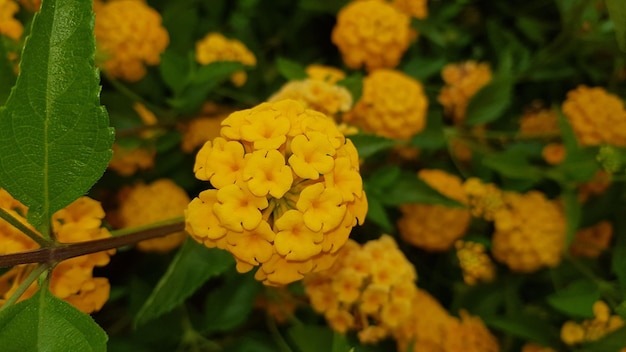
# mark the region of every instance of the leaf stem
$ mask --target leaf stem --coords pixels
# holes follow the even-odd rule
[[[278,346],[281,352],[293,352],[291,348],[278,329],[276,323],[269,313],[266,313],[266,321],[268,329],[271,335]]]
[[[58,244],[58,246],[42,248],[30,251],[0,255],[0,267],[9,267],[21,264],[34,263],[54,263],[87,254],[108,250],[133,244],[145,240],[164,236],[184,230],[184,221],[180,218],[176,218],[168,221],[152,224],[147,227],[124,229],[117,232],[118,237],[113,237],[84,242],[65,244]]]
[[[50,247],[54,245],[54,242],[46,239],[41,236],[33,230],[21,222],[15,217],[5,209],[0,208],[0,217],[14,227],[26,235],[42,247]]]
[[[6,308],[12,305],[17,302],[17,301],[31,285],[42,273],[51,268],[51,264],[45,263],[37,266],[25,279],[18,287],[15,291],[5,302],[0,308],[0,312]]]

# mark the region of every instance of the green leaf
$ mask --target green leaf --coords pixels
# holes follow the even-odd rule
[[[258,281],[254,279],[254,274],[243,275],[236,272],[229,276],[224,285],[212,291],[207,297],[205,304],[206,309],[204,314],[206,324],[201,328],[206,333],[223,332],[234,329],[246,321],[253,308],[257,296],[262,288],[262,284]]]
[[[427,124],[425,129],[413,137],[410,142],[410,145],[416,147],[426,150],[437,150],[446,147],[448,142],[444,133],[443,117],[443,113],[441,109],[429,110],[427,117]]]
[[[336,332],[334,332],[332,342],[332,347],[331,352],[349,352],[354,351],[354,349],[350,344],[347,339],[346,336]]]
[[[515,179],[523,179],[537,181],[541,179],[543,175],[541,169],[531,164],[530,159],[534,157],[540,157],[541,153],[541,146],[538,144],[520,144],[512,145],[502,152],[498,153],[493,153],[485,156],[482,160],[483,165],[498,172],[504,176]]]
[[[600,299],[600,294],[597,285],[590,281],[582,279],[583,280],[578,280],[550,295],[546,298],[549,305],[571,317],[588,318],[593,318],[594,314],[592,308],[593,304]]]
[[[134,325],[138,326],[165,313],[170,311],[181,304],[209,279],[223,273],[234,264],[234,260],[228,252],[217,249],[209,249],[191,239],[188,239],[178,251],[167,270],[156,286],[153,291],[137,314],[134,320]]]
[[[295,80],[302,80],[307,78],[308,76],[303,66],[296,62],[279,56],[276,60],[276,67],[279,73],[286,79],[290,81]]]
[[[358,133],[360,134],[352,135],[346,137],[351,140],[357,149],[359,157],[364,159],[373,155],[383,150],[388,149],[398,144],[400,142],[373,134]]]
[[[581,223],[582,207],[580,202],[578,199],[578,195],[576,189],[566,189],[561,194],[561,198],[563,202],[564,213],[566,220],[566,247],[564,248],[569,248],[569,246],[572,242],[579,227],[580,221]]]
[[[4,104],[9,95],[10,95],[11,89],[15,83],[16,76],[11,63],[8,58],[8,53],[7,49],[5,45],[5,39],[0,34],[0,107]]]
[[[332,349],[334,336],[334,332],[327,327],[308,325],[297,325],[299,326],[294,326],[288,329],[287,334],[297,347],[299,352],[310,352],[329,351],[333,351]]]
[[[159,66],[160,74],[164,81],[173,92],[180,93],[187,84],[189,83],[191,67],[192,62],[187,58],[172,50],[167,50],[161,57],[161,62]]]
[[[615,27],[615,31],[618,43],[621,50],[626,52],[626,3],[622,0],[606,0],[606,5],[611,19]]]
[[[99,76],[93,61],[95,50],[92,2],[80,0],[46,0],[34,18],[31,35],[27,40],[21,59],[20,73],[15,86],[4,108],[0,109],[0,185],[29,208],[28,221],[47,235],[47,225],[40,227],[52,214],[86,193],[102,175],[112,154],[111,147],[114,137],[106,111],[99,103]]]
[[[348,2],[348,0],[300,0],[299,5],[302,9],[311,11],[324,12],[334,15],[345,6]]]
[[[463,207],[464,205],[455,200],[449,198],[442,194],[414,175],[408,172],[402,174],[394,181],[392,186],[382,191],[385,197],[381,199],[381,204],[389,206],[395,206],[406,203],[437,204],[450,207]]]
[[[354,104],[360,100],[363,90],[363,75],[358,72],[352,74],[341,80],[337,82],[337,85],[345,87],[351,93]]]
[[[433,58],[426,57],[419,55],[414,56],[402,67],[402,71],[408,75],[420,81],[422,81],[440,72],[447,62],[445,57]]]
[[[624,326],[604,336],[604,337],[597,341],[590,343],[584,344],[582,348],[576,351],[583,352],[613,352],[620,351],[626,344],[626,326]]]
[[[519,314],[512,318],[492,317],[483,317],[484,322],[488,327],[493,328],[528,341],[536,342],[544,346],[552,346],[558,344],[558,332],[554,332],[552,327],[548,323],[533,316]]]
[[[50,352],[81,351],[106,351],[107,335],[93,320],[90,316],[79,311],[68,303],[55,297],[46,289],[40,289],[35,295],[28,299],[5,309],[0,314],[0,339],[3,351],[46,351]]]
[[[372,196],[366,191],[368,201],[368,205],[367,220],[371,221],[379,226],[387,233],[393,232],[393,225],[389,218],[388,214],[381,202],[376,196]]]
[[[616,275],[621,288],[621,292],[626,295],[626,216],[624,216],[626,209],[625,207],[620,207],[615,222],[615,235],[616,241],[611,258],[612,258],[611,268],[613,273]]]
[[[503,76],[499,78],[495,78],[488,84],[479,90],[469,101],[466,114],[466,123],[471,126],[491,122],[496,120],[501,117],[503,113],[511,104],[513,87],[514,82],[512,77],[508,76]]]

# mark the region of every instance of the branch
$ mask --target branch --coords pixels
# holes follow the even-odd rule
[[[0,208],[0,218],[4,220],[14,227],[19,230],[26,235],[31,239],[42,247],[51,246],[53,242],[46,239],[41,236],[33,230],[24,224],[5,209]]]
[[[40,248],[35,250],[4,255],[0,255],[0,267],[10,267],[21,264],[36,263],[56,263],[71,258],[92,253],[108,250],[133,244],[145,240],[164,236],[184,230],[184,220],[178,220],[178,221],[161,225],[151,228],[138,230],[125,235],[85,242],[81,242],[68,244],[60,244],[55,247]]]

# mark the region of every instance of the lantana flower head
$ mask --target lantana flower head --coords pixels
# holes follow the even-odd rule
[[[326,269],[331,265],[337,252],[346,242],[353,226],[363,222],[368,208],[359,171],[358,155],[355,146],[339,132],[333,120],[322,113],[306,108],[295,100],[284,100],[273,103],[264,103],[250,109],[234,112],[222,122],[221,136],[205,144],[197,154],[194,170],[197,179],[209,181],[214,188],[204,191],[190,203],[186,211],[186,230],[193,238],[209,247],[215,247],[228,250],[235,256],[239,272],[246,272],[257,266],[256,278],[270,285],[283,285],[300,279],[307,273]]]
[[[480,63],[473,61],[469,61],[461,63],[447,65],[441,70],[441,75],[445,84],[438,97],[438,101],[444,108],[446,115],[450,116],[455,125],[459,125],[464,121],[468,104],[470,100],[477,92],[491,81],[492,77],[491,69],[487,63]]]
[[[482,218],[488,221],[493,221],[496,213],[504,207],[503,192],[494,183],[484,183],[478,178],[473,177],[466,180],[463,184],[463,188],[468,198],[468,202],[471,215],[478,218]]]
[[[162,25],[161,15],[142,0],[115,0],[117,1],[101,2],[94,9],[96,16],[95,29],[96,43],[104,62],[100,64],[103,70],[113,77],[132,82],[138,81],[146,75],[145,65],[159,65],[160,57],[169,43],[169,36],[166,30]]]
[[[311,64],[306,67],[305,71],[309,79],[319,80],[334,84],[343,79],[347,77],[346,76],[345,72],[335,67],[317,64]]]
[[[596,258],[604,251],[608,249],[613,235],[613,227],[610,221],[602,221],[594,225],[578,230],[575,235],[574,239],[570,246],[569,250],[572,255],[575,256],[591,258]]]
[[[469,285],[474,285],[480,282],[490,282],[495,278],[496,270],[494,263],[486,252],[486,248],[483,244],[475,242],[458,240],[455,244],[457,257],[460,265],[465,283]]]
[[[428,0],[393,0],[391,4],[402,12],[412,17],[420,19],[425,19],[428,15],[428,9],[427,4]]]
[[[151,169],[154,165],[154,161],[156,154],[156,149],[152,146],[148,146],[126,147],[116,143],[112,146],[113,155],[109,162],[108,168],[112,169],[122,176],[130,176],[136,173],[137,171]]]
[[[149,184],[140,183],[123,188],[118,194],[119,208],[117,212],[117,218],[121,227],[137,227],[182,216],[190,199],[185,190],[169,179],[159,179]],[[142,241],[137,244],[137,249],[148,252],[167,252],[179,246],[186,239],[186,235],[183,231],[166,236]]]
[[[331,34],[332,41],[339,49],[346,65],[354,70],[365,66],[368,71],[380,68],[395,68],[399,63],[402,56],[410,44],[412,38],[409,16],[401,12],[393,6],[385,1],[372,0],[352,1],[341,9],[337,17],[337,22]]]
[[[202,39],[196,43],[196,61],[202,65],[207,65],[214,62],[225,61],[232,61],[239,62],[250,67],[256,65],[256,56],[241,42],[234,39],[229,39],[217,32],[210,32]],[[239,87],[244,85],[247,79],[247,75],[243,70],[235,73],[230,77],[233,84]]]
[[[353,100],[349,91],[344,87],[333,84],[323,80],[313,79],[307,79],[299,81],[291,81],[282,86],[281,89],[268,98],[268,102],[274,102],[287,99],[293,99],[301,102],[308,108],[319,111],[330,116],[334,116],[347,111],[352,107]]]
[[[16,1],[10,0],[0,0],[0,35],[4,35],[9,37],[15,40],[19,40],[22,35],[23,31],[23,27],[20,21],[13,17],[19,10],[19,6]]]
[[[398,222],[399,231],[403,239],[413,245],[431,251],[443,251],[451,248],[456,241],[465,234],[471,218],[469,210],[465,208],[453,208],[435,204],[404,204],[399,207],[403,215]],[[423,180],[429,185],[448,197],[467,204],[467,198],[463,189],[461,179],[442,170],[430,169],[422,169],[418,174],[419,178]]]
[[[387,69],[380,69],[372,72],[363,79],[363,94],[352,110],[343,115],[344,122],[360,127],[363,131],[372,133],[389,138],[407,140],[424,129],[426,124],[426,116],[428,105],[428,101],[420,82],[399,71]]]
[[[561,340],[568,345],[577,345],[582,343],[596,341],[608,334],[624,326],[624,320],[618,315],[612,314],[608,305],[603,301],[596,301],[593,306],[594,319],[585,320],[580,323],[572,321],[566,321],[561,328]]]
[[[533,272],[546,267],[554,267],[560,263],[565,244],[565,220],[563,211],[555,201],[547,199],[545,195],[537,191],[530,191],[523,194],[512,192],[504,192],[503,197],[504,207],[495,213],[494,220],[495,231],[492,244],[492,254],[496,260],[505,264],[513,271],[524,273]]]
[[[350,330],[357,330],[360,341],[364,343],[375,343],[385,338],[408,321],[411,315],[413,298],[417,290],[415,283],[417,276],[415,269],[399,249],[391,236],[385,235],[378,239],[370,241],[363,245],[350,240],[338,254],[338,258],[329,270],[308,275],[304,280],[305,290],[315,311],[324,314],[330,326],[339,333],[345,333]]]
[[[227,107],[208,102],[203,105],[199,115],[188,121],[182,122],[177,126],[182,135],[181,148],[183,152],[190,153],[200,148],[206,142],[220,136],[221,123],[233,110]]]
[[[582,85],[567,93],[567,98],[562,105],[562,109],[563,113],[571,125],[574,132],[580,145],[585,146],[593,146],[603,144],[609,144],[617,146],[626,146],[626,111],[623,101],[617,96],[608,92],[604,88],[598,87],[589,87]]]
[[[114,254],[116,250],[108,250],[68,259],[57,264],[53,270],[50,279],[50,291],[59,298],[67,301],[83,312],[90,313],[100,310],[109,297],[110,285],[106,278],[93,277],[93,269],[108,264],[110,256]],[[70,243],[94,240],[111,236],[107,229],[100,227],[105,214],[99,202],[87,197],[81,197],[66,207],[56,212],[52,217],[52,230],[57,240],[62,243]],[[0,220],[0,243],[2,243],[0,254],[14,253],[39,248],[36,243],[3,220]],[[6,301],[34,268],[34,265],[17,265],[0,276],[0,306]],[[25,220],[27,208],[15,200],[5,190],[0,190],[0,207],[8,211],[25,225],[30,227]],[[21,297],[20,300],[28,298],[36,292],[37,286],[35,281]]]

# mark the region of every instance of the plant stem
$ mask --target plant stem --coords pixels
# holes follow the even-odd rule
[[[289,345],[285,340],[278,329],[274,320],[269,313],[266,313],[266,321],[268,329],[274,340],[277,344],[281,352],[293,352]]]
[[[25,225],[5,209],[0,208],[0,217],[14,227],[26,235],[42,247],[49,247],[53,245],[53,242],[46,239],[41,236],[33,230]]]
[[[108,250],[133,244],[145,240],[164,236],[184,230],[184,221],[180,218],[171,220],[150,225],[150,227],[143,227],[120,230],[117,237],[106,238],[91,241],[67,244],[60,244],[54,247],[48,247],[24,252],[0,255],[0,267],[9,267],[21,264],[34,263],[56,263],[71,258],[87,254]]]
[[[37,266],[25,279],[18,287],[14,293],[10,296],[0,308],[0,312],[7,307],[12,305],[17,302],[17,301],[31,285],[40,275],[52,266],[49,264],[43,264]]]

